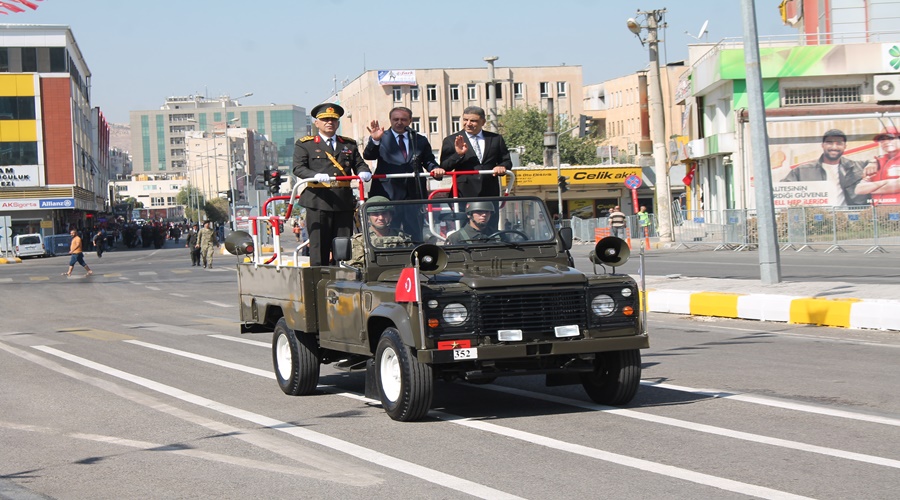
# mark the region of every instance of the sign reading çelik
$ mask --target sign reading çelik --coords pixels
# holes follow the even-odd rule
[[[40,186],[39,165],[18,165],[16,166],[0,166],[0,187],[12,188],[21,187],[35,187]]]

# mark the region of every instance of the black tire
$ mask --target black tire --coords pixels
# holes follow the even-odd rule
[[[592,400],[599,404],[618,406],[627,404],[633,399],[639,387],[641,374],[641,361],[639,349],[599,353],[595,362],[595,369],[593,373],[582,374],[581,379],[585,391]]]
[[[398,329],[388,327],[382,334],[377,346],[375,358],[376,378],[379,396],[385,411],[394,421],[414,421],[423,418],[431,407],[433,395],[433,374],[430,366],[419,362],[410,348],[403,344]]]
[[[314,336],[302,332],[298,333],[289,328],[282,317],[277,323],[273,334],[272,351],[274,370],[279,386],[284,393],[290,395],[306,395],[314,393],[318,384],[320,373],[320,356],[317,342]]]

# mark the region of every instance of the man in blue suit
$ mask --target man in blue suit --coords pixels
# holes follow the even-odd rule
[[[411,129],[412,111],[405,107],[395,107],[389,112],[391,127],[386,130],[381,128],[377,120],[373,120],[367,128],[370,134],[370,138],[363,152],[363,158],[367,160],[377,160],[375,174],[420,173],[419,177],[392,179],[379,179],[373,183],[368,196],[383,196],[393,201],[426,199],[428,195],[427,180],[429,171],[439,181],[445,172],[438,164],[427,138]],[[424,222],[418,208],[397,206],[398,211],[393,226],[400,227],[416,242],[421,242]]]

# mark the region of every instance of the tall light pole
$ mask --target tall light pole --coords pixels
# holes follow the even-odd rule
[[[489,130],[494,132],[498,132],[497,115],[496,92],[495,81],[494,62],[500,58],[497,56],[487,56],[482,59],[488,63],[488,83],[487,92],[488,96]]]
[[[658,225],[658,234],[660,243],[668,243],[673,241],[671,209],[671,194],[669,180],[665,131],[665,122],[658,52],[658,28],[666,9],[648,11],[638,11],[638,16],[645,19],[647,25],[642,25],[633,18],[627,20],[626,24],[629,30],[639,38],[642,30],[647,30],[647,40],[641,39],[642,44],[646,43],[648,47],[650,64],[649,70],[650,106],[650,113],[652,128],[654,167],[656,178],[656,209]]]

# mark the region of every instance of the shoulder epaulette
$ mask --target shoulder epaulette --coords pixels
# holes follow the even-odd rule
[[[340,141],[341,142],[345,142],[354,145],[358,143],[353,139],[345,136],[338,136]]]
[[[298,140],[301,142],[307,142],[315,139],[315,136],[305,136],[301,138]]]

